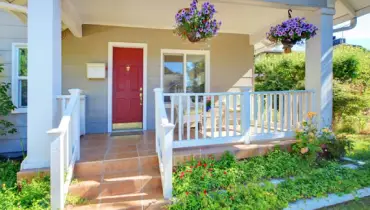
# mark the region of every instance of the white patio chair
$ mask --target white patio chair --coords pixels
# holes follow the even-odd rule
[[[182,112],[180,113],[180,110],[179,97],[175,97],[174,105],[175,109],[176,120],[175,121],[175,126],[182,126],[182,136],[184,136],[185,127],[187,126],[189,120],[190,128],[195,127],[196,123],[201,123],[200,117],[201,115],[202,114],[198,113],[198,121],[194,111],[195,105],[195,104],[190,98],[190,112],[188,115],[188,104],[187,97],[183,96],[179,96],[182,97],[181,103],[182,105]],[[179,117],[179,112],[181,115],[182,113],[182,118],[181,122],[179,122],[180,118]],[[201,109],[201,103],[200,103],[198,105]]]

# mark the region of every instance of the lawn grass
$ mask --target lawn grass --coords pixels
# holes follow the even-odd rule
[[[349,151],[347,156],[353,159],[365,161],[370,161],[370,135],[348,135],[348,138],[353,141],[354,145],[354,147],[353,151]]]
[[[358,200],[352,201],[342,204],[337,205],[335,206],[323,208],[320,210],[370,210],[370,197],[366,197]]]

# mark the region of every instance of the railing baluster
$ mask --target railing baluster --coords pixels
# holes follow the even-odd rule
[[[215,100],[214,99],[214,95],[212,95],[211,98],[211,134],[212,138],[214,138],[215,130],[215,113],[214,106],[215,108],[214,104]]]
[[[258,132],[258,120],[259,114],[258,116],[259,110],[258,102],[259,96],[259,95],[255,93],[254,94],[254,134],[257,134]]]
[[[237,124],[237,103],[236,105],[237,101],[237,95],[234,95],[233,98],[233,128],[234,132],[233,130],[233,135],[236,136]]]
[[[306,92],[305,97],[305,108],[304,119],[305,121],[307,117],[307,113],[309,112],[309,97],[310,93],[308,92]]]
[[[278,116],[277,117],[278,113],[277,114],[278,107],[278,103],[277,105],[278,99],[277,101],[278,94],[274,94],[274,103],[273,101],[274,105],[274,131],[276,134],[277,130],[277,124],[278,120],[277,122]]]
[[[191,113],[190,100],[191,100],[190,95],[188,95],[187,100],[187,140],[190,140],[191,139],[190,134],[190,111]]]
[[[272,112],[271,99],[272,95],[270,94],[268,94],[266,95],[267,99],[267,133],[270,133],[271,131],[271,116]]]
[[[291,105],[292,101],[291,100],[291,95],[289,92],[287,95],[287,102],[288,100],[287,105],[287,131],[291,131],[291,112],[292,114]]]
[[[182,100],[182,96],[179,96],[179,102],[178,119],[179,117],[178,122],[178,140],[180,141],[182,140],[183,128],[183,109],[182,104],[183,106]]]
[[[222,123],[222,116],[223,118],[222,113],[222,95],[220,95],[219,98],[219,137],[222,137],[222,126],[223,128]]]
[[[171,123],[174,124],[174,98],[177,96],[170,96],[171,106]]]
[[[299,93],[299,116],[298,121],[299,119],[299,124],[301,124],[304,119],[303,103],[303,94],[305,93]]]
[[[293,100],[293,116],[292,114],[293,120],[293,124],[292,129],[295,129],[297,126],[298,113],[297,108],[298,108],[297,101],[297,95],[294,91],[292,94]]]
[[[203,127],[202,125],[203,133],[203,138],[205,139],[207,136],[207,123],[206,125],[207,121],[207,100],[206,102],[207,98],[206,95],[203,95]]]
[[[199,110],[198,101],[198,95],[196,95],[195,98],[195,116],[196,120],[194,121],[196,121],[195,126],[195,139],[198,140],[198,136],[199,130],[198,128],[199,124],[199,117],[198,110],[199,112],[198,108]]]
[[[279,99],[280,103],[279,103],[280,119],[280,131],[283,132],[284,132],[284,121],[285,117],[284,102],[285,94],[283,93],[279,95]]]
[[[263,94],[261,94],[261,102],[260,100],[261,105],[260,103],[261,108],[260,111],[261,109],[260,115],[261,129],[261,133],[264,133],[264,120],[265,116],[264,114],[265,110],[264,107],[265,99],[265,95]]]
[[[225,115],[226,121],[225,119],[226,123],[225,121],[226,132],[226,136],[229,137],[229,110],[230,112],[229,103],[229,95],[226,95],[225,98],[226,98],[225,113],[226,117]]]

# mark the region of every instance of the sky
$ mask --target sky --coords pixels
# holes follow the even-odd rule
[[[370,50],[370,24],[369,26],[370,20],[370,13],[366,15],[358,18],[358,22],[357,26],[353,29],[349,31],[341,32],[334,34],[337,38],[346,38],[347,43],[349,44],[360,45]],[[346,24],[349,25],[349,23]]]

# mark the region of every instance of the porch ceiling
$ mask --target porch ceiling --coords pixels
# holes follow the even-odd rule
[[[167,29],[172,29],[175,23],[174,18],[175,13],[181,9],[189,6],[191,0],[62,0],[63,28],[69,28],[75,36],[82,37],[81,24],[88,24],[120,26],[150,28]],[[279,23],[287,18],[287,9],[292,7],[294,16],[310,16],[311,11],[315,10],[319,7],[330,7],[331,0],[226,0],[209,0],[215,4],[218,11],[216,17],[224,22],[220,32],[226,33],[247,34],[252,35],[251,40],[251,44],[259,44],[265,46],[270,45],[264,40],[265,33],[271,25]],[[370,12],[370,0],[336,0],[335,5],[336,13],[333,20],[337,24],[350,20],[355,17],[364,15]],[[9,2],[20,5],[27,5],[27,0],[0,0],[0,2]],[[9,11],[14,13],[26,22],[27,16],[16,11]]]
[[[189,7],[190,1],[178,0],[157,0],[153,1],[143,0],[107,0],[103,1],[99,0],[75,0],[74,3],[81,16],[83,23],[88,24],[109,25],[135,27],[151,28],[168,29],[172,29],[175,23],[174,18],[176,12],[183,8]],[[264,28],[265,24],[273,23],[277,20],[287,18],[287,10],[284,8],[277,8],[269,7],[265,4],[256,4],[234,3],[223,1],[210,1],[215,4],[218,14],[215,16],[224,23],[220,31],[226,33],[249,34],[253,34]],[[295,10],[293,15],[302,15],[304,10],[312,10],[312,8],[307,8],[301,7],[300,10]]]

